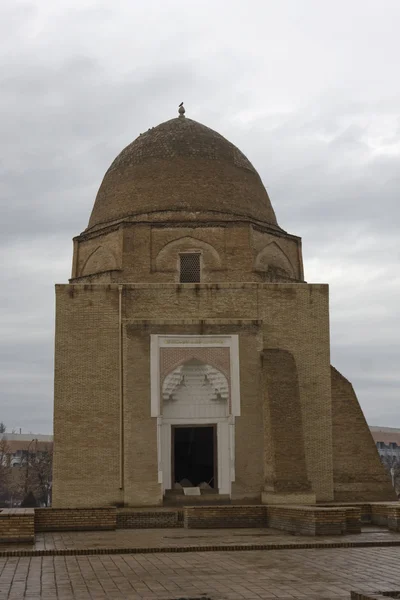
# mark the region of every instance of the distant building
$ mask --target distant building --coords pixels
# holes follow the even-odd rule
[[[371,426],[370,429],[378,450],[378,452],[381,458],[390,457],[397,459],[400,463],[400,428],[381,427],[375,426]]]
[[[0,437],[5,443],[3,444],[2,461],[7,464],[13,467],[19,467],[24,461],[28,454],[32,457],[47,451],[53,447],[53,435],[37,434],[30,434],[5,433]]]

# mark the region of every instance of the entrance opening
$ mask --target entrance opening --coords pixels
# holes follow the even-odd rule
[[[200,426],[184,427],[176,426],[172,428],[173,436],[173,448],[172,465],[173,481],[178,483],[184,480],[188,480],[193,486],[197,486],[205,481],[212,489],[217,489],[216,472],[216,432],[214,426]]]

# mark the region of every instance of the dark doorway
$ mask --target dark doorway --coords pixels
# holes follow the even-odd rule
[[[172,460],[172,465],[173,481],[178,483],[185,479],[191,482],[194,487],[204,482],[210,485],[210,487],[216,489],[217,485],[216,476],[216,431],[214,426],[204,426],[184,427],[176,426],[172,428],[173,437],[172,444],[173,449]]]

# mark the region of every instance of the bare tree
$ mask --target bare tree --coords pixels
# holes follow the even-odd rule
[[[13,468],[11,460],[12,455],[10,446],[6,436],[3,435],[0,439],[0,503],[4,506],[13,506],[20,503],[23,497],[23,482],[22,473],[19,468]]]
[[[25,496],[32,491],[36,499],[42,504],[48,506],[50,502],[52,482],[52,471],[53,453],[51,444],[39,444],[35,439],[35,444],[31,449],[29,447],[21,465],[24,476],[24,494]]]
[[[28,495],[31,492],[41,505],[48,506],[50,502],[52,483],[52,461],[53,455],[52,448],[52,444],[41,443],[34,439],[28,446],[27,450],[23,452],[21,462],[13,468],[11,458],[11,450],[8,442],[5,436],[0,434],[0,505],[7,506],[19,506]]]
[[[24,483],[25,479],[23,470],[18,466],[14,467],[9,466],[9,475],[7,483],[7,500],[10,507],[15,506],[19,506],[22,501],[24,497]]]
[[[53,452],[52,444],[46,444],[39,453],[36,453],[32,466],[33,475],[35,482],[36,496],[39,500],[41,502],[48,506],[50,502],[52,482]]]
[[[0,440],[0,498],[4,504],[7,493],[10,476],[10,469],[9,456],[10,452],[8,443],[4,436]]]

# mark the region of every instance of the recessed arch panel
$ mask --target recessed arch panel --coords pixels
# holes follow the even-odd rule
[[[266,272],[270,269],[277,269],[288,275],[291,279],[296,277],[294,269],[291,262],[286,254],[276,241],[272,241],[259,252],[254,263],[254,269],[257,271],[261,271]]]
[[[114,255],[111,250],[102,246],[98,246],[92,253],[88,258],[85,263],[80,274],[82,276],[93,274],[110,270],[117,269],[117,263]]]
[[[201,252],[204,266],[208,269],[217,269],[221,268],[221,259],[219,254],[214,247],[210,244],[190,236],[184,236],[167,243],[159,252],[155,259],[155,267],[157,271],[171,272],[176,270],[177,266],[177,258],[180,253],[193,252]]]

